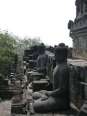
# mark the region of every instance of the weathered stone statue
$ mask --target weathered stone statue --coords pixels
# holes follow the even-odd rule
[[[45,53],[45,48],[44,44],[41,44],[39,47],[39,55],[37,59],[37,71],[44,74],[45,75],[46,75],[47,71],[46,71],[48,59],[48,57]]]
[[[40,97],[37,101],[36,99],[33,105],[35,111],[38,112],[50,112],[50,111],[52,112],[60,110],[65,110],[69,108],[69,102],[70,104],[69,95],[69,68],[67,64],[67,48],[65,46],[61,46],[61,45],[57,47],[56,46],[55,52],[56,66],[53,72],[53,91],[45,91],[38,96],[38,93],[37,96]]]

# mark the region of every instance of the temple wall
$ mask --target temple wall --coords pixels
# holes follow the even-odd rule
[[[78,57],[87,58],[87,1],[85,0],[76,0],[75,4],[76,6],[76,16],[73,22],[71,19],[68,24],[68,29],[70,29],[70,37],[72,38],[73,42],[73,57],[77,57],[80,58]]]
[[[82,58],[84,59],[87,58],[87,29],[85,33],[84,34],[84,30],[83,30],[79,32],[74,32],[70,34],[71,37],[73,41],[73,57]]]
[[[73,104],[78,108],[80,108],[85,100],[87,99],[87,62],[83,60],[71,60],[69,61],[70,67],[70,71],[71,69],[70,74],[70,97]]]
[[[85,100],[87,101],[87,0],[77,0],[75,1],[76,9],[76,16],[73,22],[71,19],[68,24],[68,28],[70,31],[70,37],[72,38],[73,44],[73,48],[72,57],[77,60],[72,61],[72,62],[70,61],[71,66],[70,77],[70,86],[71,92],[70,90],[71,96],[71,101],[79,108],[80,108]]]

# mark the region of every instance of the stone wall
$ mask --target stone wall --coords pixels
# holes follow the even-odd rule
[[[80,108],[85,100],[87,99],[87,62],[84,60],[70,60],[68,61],[70,65],[70,96],[72,103],[76,106],[78,107],[76,108]]]

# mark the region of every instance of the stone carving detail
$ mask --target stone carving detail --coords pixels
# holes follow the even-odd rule
[[[74,54],[72,55],[76,55],[74,56],[78,57],[76,56],[80,57],[79,56],[83,57],[87,57],[86,53],[87,55],[87,38],[86,40],[87,36],[87,0],[76,0],[76,4],[75,2],[76,6],[76,17],[74,21],[74,22],[70,20],[68,24],[68,28],[70,29],[70,36],[72,37],[73,41]]]

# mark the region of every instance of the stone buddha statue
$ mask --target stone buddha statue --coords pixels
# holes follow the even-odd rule
[[[45,76],[47,72],[46,68],[47,70],[48,57],[46,53],[45,55],[45,45],[44,44],[40,44],[39,47],[39,55],[37,59],[37,71],[44,74]]]
[[[69,97],[69,68],[67,62],[67,52],[68,52],[66,47],[63,45],[64,46],[60,46],[62,45],[58,46],[55,48],[55,52],[56,66],[54,69],[53,74],[53,90],[51,91],[43,91],[45,92],[41,93],[42,95],[39,99],[34,101],[33,106],[33,107],[36,113],[37,112],[50,112],[50,111],[52,112],[60,110],[64,110],[69,109],[70,100]]]

